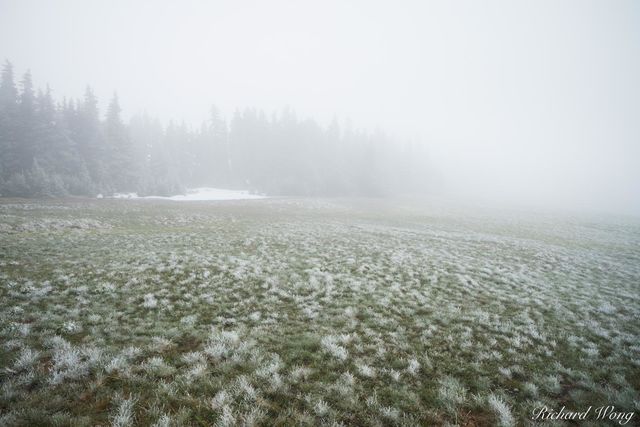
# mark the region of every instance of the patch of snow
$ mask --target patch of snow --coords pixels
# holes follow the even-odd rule
[[[118,193],[112,194],[114,195],[109,198],[124,199],[139,198],[139,197],[136,192],[133,192],[129,193]],[[99,195],[98,198],[102,198],[102,195]]]
[[[251,194],[247,191],[222,189],[203,187],[201,188],[188,189],[186,194],[170,196],[147,196],[141,197],[136,194],[138,193],[117,193],[112,196],[112,198],[123,199],[155,199],[179,201],[204,201],[227,200],[264,199],[266,196]]]

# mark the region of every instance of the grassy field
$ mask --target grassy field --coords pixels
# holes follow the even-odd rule
[[[368,200],[308,200],[276,199],[224,202],[178,202],[82,199],[42,201],[7,200],[0,203],[0,425],[221,425],[536,425],[531,412],[543,406],[578,410],[612,404],[616,411],[640,411],[640,222],[620,219],[571,218],[519,213],[472,211],[411,202],[391,204]],[[579,425],[601,425],[606,421],[592,419]],[[627,425],[638,424],[638,413]],[[622,420],[606,420],[613,426]]]

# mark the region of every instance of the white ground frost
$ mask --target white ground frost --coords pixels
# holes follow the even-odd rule
[[[182,199],[38,201],[0,204],[0,425],[222,425],[527,425],[532,409],[613,405],[618,412],[640,410],[640,224],[629,219],[569,218],[522,214],[448,211],[419,203],[391,204],[368,200],[238,200],[231,202],[172,203],[176,200],[197,200],[195,193]]]

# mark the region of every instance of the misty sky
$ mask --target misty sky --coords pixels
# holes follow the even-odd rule
[[[423,140],[430,148],[433,163],[442,175],[447,193],[476,198],[548,206],[640,213],[640,1],[332,1],[52,1],[0,0],[0,57],[12,61],[19,75],[30,67],[37,87],[49,83],[57,96],[81,96],[87,83],[92,85],[104,105],[115,89],[127,116],[145,110],[165,121],[175,119],[197,124],[208,116],[210,105],[217,104],[228,117],[236,107],[254,106],[270,112],[289,105],[304,117],[311,116],[325,124],[335,114],[340,118],[350,117],[357,127],[382,129],[399,136]]]

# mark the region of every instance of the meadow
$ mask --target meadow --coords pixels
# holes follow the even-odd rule
[[[279,425],[383,426],[448,425],[470,426],[573,425],[577,422],[531,420],[536,408],[577,410],[610,405],[620,412],[637,412],[626,425],[637,425],[640,408],[640,221],[634,219],[542,214],[512,211],[470,210],[429,202],[332,199],[274,199],[214,202],[179,202],[156,200],[12,200],[0,201],[0,425],[226,426]],[[625,420],[590,418],[578,425],[621,425]]]

